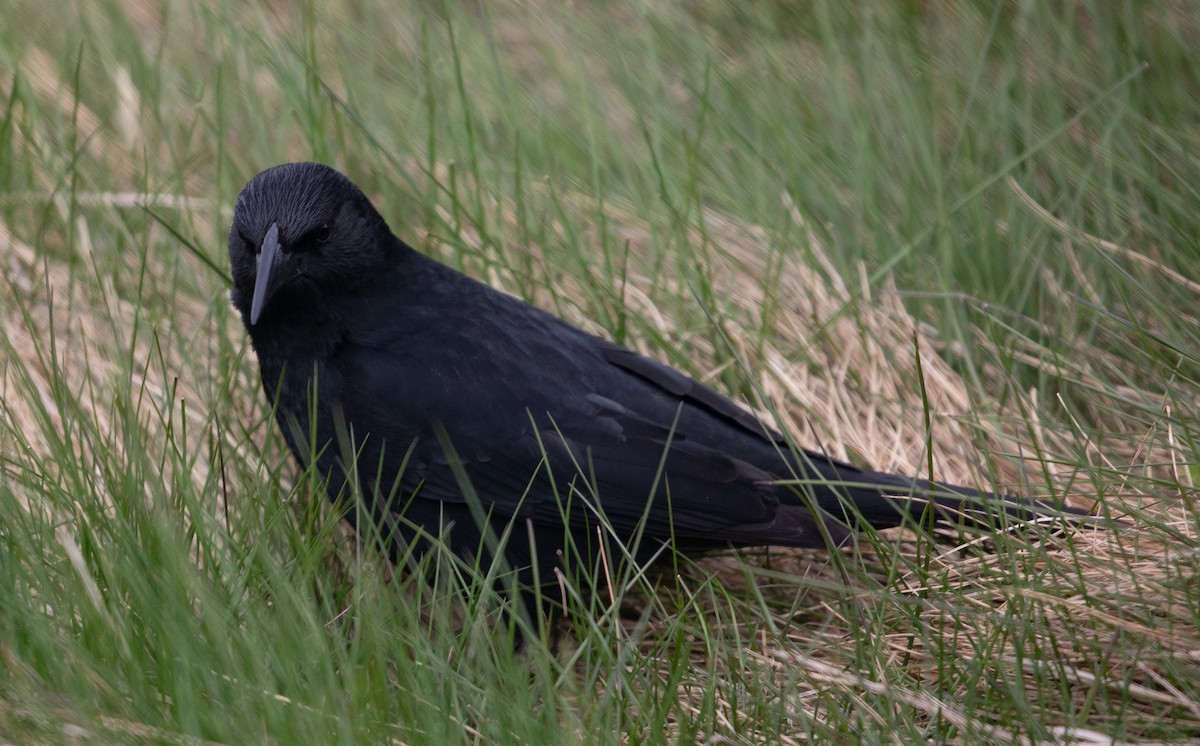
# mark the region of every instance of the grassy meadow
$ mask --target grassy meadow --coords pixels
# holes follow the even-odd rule
[[[0,744],[497,743],[1158,743],[1200,739],[1200,5],[1191,0],[756,2],[613,0],[609,2],[225,2],[0,0]],[[399,235],[423,251],[584,327],[678,367],[780,423],[801,445],[872,467],[1066,502],[1097,517],[1072,533],[1049,526],[995,536],[873,532],[837,552],[764,549],[682,558],[597,579],[599,590],[571,587],[571,623],[514,653],[509,633],[493,630],[495,598],[459,573],[434,586],[387,566],[371,542],[350,535],[288,453],[261,392],[254,356],[230,302],[226,238],[236,193],[261,168],[291,159],[329,162],[358,182]]]

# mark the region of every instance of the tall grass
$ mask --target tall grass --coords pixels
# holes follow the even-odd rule
[[[0,667],[0,741],[27,742],[917,742],[1159,741],[1200,737],[1200,605],[1195,498],[1200,361],[1199,15],[1189,2],[1015,4],[974,2],[780,3],[352,3],[184,5],[105,0],[65,7],[6,0],[0,43]],[[804,444],[875,467],[1065,499],[1111,520],[1073,532],[970,537],[945,545],[905,532],[865,537],[843,552],[750,551],[666,562],[652,571],[601,578],[617,601],[582,590],[558,642],[537,634],[515,655],[487,593],[443,559],[434,586],[387,566],[368,538],[349,535],[276,433],[243,332],[229,304],[224,238],[239,187],[265,165],[317,158],[343,169],[368,192],[396,232],[430,254],[581,325],[681,368],[777,420]]]

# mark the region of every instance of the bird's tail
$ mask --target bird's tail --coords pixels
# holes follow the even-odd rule
[[[815,477],[790,484],[793,499],[822,514],[829,538],[838,543],[850,534],[869,526],[878,530],[905,525],[948,528],[959,526],[995,532],[1027,525],[1077,523],[1090,513],[1072,507],[1044,501],[1027,499],[888,473],[875,472],[824,459],[812,459],[804,469]]]

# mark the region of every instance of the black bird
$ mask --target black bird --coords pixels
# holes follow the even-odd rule
[[[481,523],[499,537],[511,525],[502,555],[526,588],[553,585],[557,569],[595,568],[599,536],[628,545],[633,559],[646,562],[668,542],[683,551],[758,545],[819,547],[840,541],[863,524],[888,528],[932,513],[940,521],[968,520],[994,524],[1004,515],[1030,517],[1040,505],[855,467],[812,452],[793,450],[784,437],[729,400],[677,371],[591,334],[431,260],[397,238],[362,192],[338,171],[312,162],[275,166],[255,176],[239,195],[229,239],[234,304],[241,314],[260,364],[263,386],[292,452],[302,464],[314,457],[335,499],[355,479],[369,516],[347,515],[357,525],[367,519],[387,537],[394,557],[422,555],[432,537],[442,538],[457,555],[485,563],[494,558]]]

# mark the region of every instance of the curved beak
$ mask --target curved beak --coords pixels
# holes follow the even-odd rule
[[[279,230],[277,223],[272,223],[265,236],[257,258],[257,266],[249,319],[251,325],[256,324],[267,302],[280,284],[281,274],[277,270],[278,261],[280,257]]]

